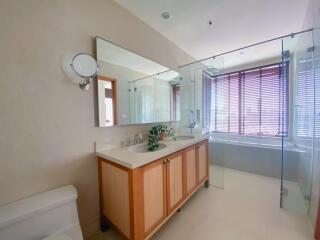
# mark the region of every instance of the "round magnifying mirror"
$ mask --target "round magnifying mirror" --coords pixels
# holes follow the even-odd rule
[[[71,65],[73,69],[76,74],[83,78],[89,78],[93,77],[97,74],[98,66],[96,60],[90,55],[85,53],[82,53],[75,55],[72,61]]]

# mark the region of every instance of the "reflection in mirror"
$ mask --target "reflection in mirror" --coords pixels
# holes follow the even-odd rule
[[[99,112],[100,112],[99,117],[99,125],[102,126],[112,126],[117,124],[117,107],[118,109],[117,102],[116,89],[117,89],[116,85],[117,85],[116,79],[113,79],[108,77],[102,76],[98,76],[98,97],[100,105]]]
[[[179,121],[180,119],[180,83],[174,83],[171,85],[172,93],[172,120],[175,121]]]
[[[130,94],[130,114],[131,123],[147,123],[154,122],[177,121],[179,120],[180,110],[180,93],[179,86],[180,86],[178,73],[171,71],[167,71],[167,72],[135,81],[131,81],[129,84]]]
[[[99,66],[98,85],[99,127],[118,125],[149,123],[157,122],[180,121],[180,77],[178,73],[163,66],[144,58],[129,51],[97,37],[97,61]]]

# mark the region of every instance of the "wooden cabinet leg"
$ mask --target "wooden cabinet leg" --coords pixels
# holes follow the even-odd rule
[[[205,188],[209,188],[210,184],[209,183],[209,179],[205,181],[204,184]]]
[[[105,232],[109,230],[111,226],[109,222],[107,221],[105,217],[102,216],[100,220],[100,230],[103,232]]]

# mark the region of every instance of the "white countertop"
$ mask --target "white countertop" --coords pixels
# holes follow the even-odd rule
[[[195,136],[195,138],[188,140],[180,140],[174,141],[176,140],[161,141],[160,143],[166,144],[166,147],[160,150],[154,151],[155,152],[138,153],[130,151],[130,147],[118,147],[110,149],[100,150],[96,150],[96,155],[100,157],[108,160],[128,168],[133,169],[147,164],[166,156],[190,146],[207,139],[209,137],[200,135],[201,136]]]

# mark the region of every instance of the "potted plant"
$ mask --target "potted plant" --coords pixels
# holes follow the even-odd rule
[[[158,149],[159,147],[159,141],[165,139],[165,137],[173,136],[174,135],[174,131],[172,128],[168,129],[169,128],[165,125],[163,124],[159,124],[151,128],[150,132],[149,130],[148,141],[148,150],[150,151],[154,151]]]

